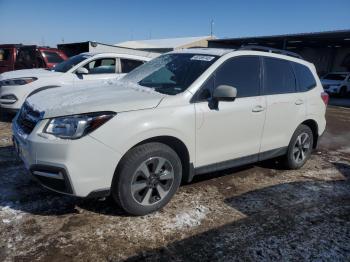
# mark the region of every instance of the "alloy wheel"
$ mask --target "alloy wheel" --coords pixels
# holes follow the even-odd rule
[[[174,180],[174,169],[171,163],[167,159],[160,157],[152,157],[141,163],[134,173],[133,176],[131,186],[131,192],[134,199],[140,204],[145,206],[149,205],[153,205],[157,203],[163,199],[167,196],[173,184]]]
[[[304,132],[300,134],[299,135],[296,140],[293,150],[293,156],[294,160],[298,163],[303,162],[307,156],[308,152],[309,152],[311,143],[309,134],[308,134]]]

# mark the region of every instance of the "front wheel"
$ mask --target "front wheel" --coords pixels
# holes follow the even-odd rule
[[[298,169],[302,167],[310,157],[312,151],[313,145],[313,134],[311,130],[308,126],[304,125],[300,125],[295,131],[289,144],[288,149],[286,156],[285,162],[287,169]]]
[[[176,192],[180,184],[182,175],[182,168],[181,161],[175,151],[165,144],[159,143],[149,143],[135,147],[128,152],[122,161],[115,176],[112,187],[112,195],[116,202],[128,213],[134,215],[144,215],[160,209],[166,205]]]

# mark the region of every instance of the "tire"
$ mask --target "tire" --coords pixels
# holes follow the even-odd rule
[[[285,164],[286,168],[291,169],[298,169],[302,167],[307,161],[310,157],[313,147],[313,135],[312,131],[308,126],[304,125],[300,125],[296,130],[293,135],[289,144],[286,156],[285,157]]]
[[[344,85],[343,88],[342,86],[339,92],[339,96],[342,97],[346,97],[347,93],[347,89]]]
[[[117,170],[112,183],[112,197],[124,211],[132,215],[145,215],[160,209],[166,205],[176,192],[180,185],[182,176],[182,166],[181,161],[175,151],[168,146],[161,143],[153,142],[137,146],[132,149],[126,154]]]

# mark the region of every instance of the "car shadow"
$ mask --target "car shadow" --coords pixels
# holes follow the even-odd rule
[[[349,222],[350,212],[350,165],[335,163],[334,165],[344,177],[344,180],[328,181],[321,181],[317,179],[309,181],[285,183],[259,189],[225,199],[225,203],[233,209],[242,213],[244,218],[170,244],[162,248],[146,250],[125,260],[128,261],[239,261],[281,261],[336,260],[340,261],[347,260],[350,236],[346,228]]]
[[[53,216],[79,213],[81,209],[100,214],[111,216],[128,216],[110,197],[102,199],[96,199],[80,198],[61,194],[53,192],[43,187],[34,180],[33,180],[24,167],[22,163],[17,157],[13,147],[9,146],[0,148],[0,206],[9,208],[23,212],[38,215]],[[239,174],[256,166],[257,165],[247,165],[241,167],[228,169],[199,176],[196,176],[190,185],[229,175]],[[257,163],[260,167],[277,169],[282,168],[276,159]],[[342,169],[341,165],[336,168]]]
[[[11,113],[5,112],[0,108],[0,122],[4,122],[8,123],[12,122],[13,118],[17,115],[15,113]]]
[[[2,206],[17,211],[38,215],[53,216],[79,213],[79,208],[101,214],[117,216],[123,216],[127,215],[109,198],[102,199],[87,199],[55,193],[43,187],[35,180],[31,176],[24,167],[23,163],[18,159],[13,146],[7,146],[3,147],[0,147],[0,210]]]

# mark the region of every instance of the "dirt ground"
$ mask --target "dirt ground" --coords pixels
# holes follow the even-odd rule
[[[319,148],[304,167],[297,171],[286,171],[275,161],[269,161],[236,169],[198,177],[190,184],[182,186],[172,201],[162,211],[143,217],[128,217],[109,200],[90,200],[64,196],[47,191],[30,179],[22,165],[16,158],[12,146],[9,120],[0,122],[0,261],[137,261],[141,260],[152,261],[156,260],[167,261],[250,261],[291,260],[296,261],[323,260],[345,261],[350,259],[350,109],[329,106],[327,112],[328,127],[320,142]]]

